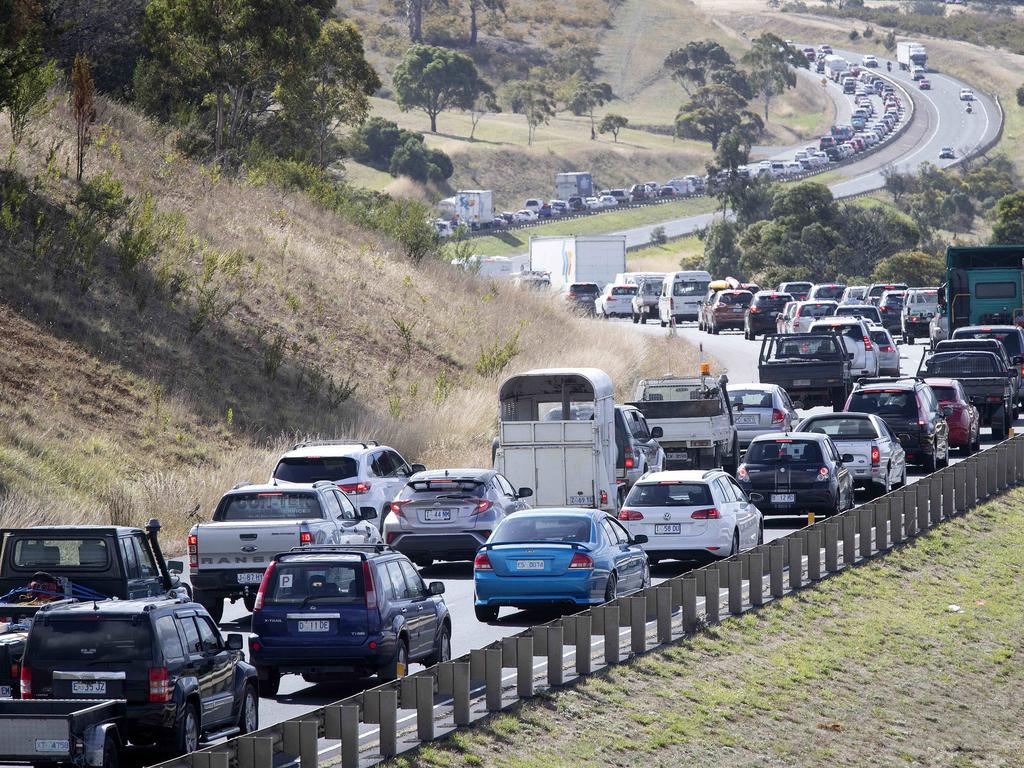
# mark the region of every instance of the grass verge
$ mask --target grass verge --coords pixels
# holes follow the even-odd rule
[[[1020,726],[1024,712],[1019,693],[1023,681],[1024,617],[1020,596],[1024,581],[1020,545],[1024,532],[1024,490],[1017,490],[939,528],[885,558],[845,572],[812,589],[721,625],[718,629],[586,681],[578,687],[527,704],[514,716],[503,716],[424,750],[400,764],[423,766],[613,766],[636,765],[798,766],[847,765],[898,766],[1020,766],[1023,741]]]

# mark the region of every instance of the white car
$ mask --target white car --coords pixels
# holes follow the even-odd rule
[[[848,353],[852,355],[850,362],[853,378],[879,376],[879,363],[878,354],[873,343],[866,323],[862,319],[851,317],[833,317],[815,321],[809,328],[810,333],[830,332],[836,334],[842,341]]]
[[[641,545],[652,565],[666,559],[705,562],[727,557],[757,546],[763,539],[763,518],[755,503],[761,498],[756,494],[748,497],[724,470],[684,470],[649,473],[633,486],[617,518],[632,536],[645,535],[648,541]]]
[[[594,211],[597,210],[601,210],[603,206],[600,201],[597,197],[585,197],[584,204],[588,210]]]
[[[619,202],[615,197],[609,194],[610,195],[601,195],[598,199],[599,203],[602,208],[612,208],[618,206]]]
[[[841,305],[859,304],[863,302],[867,292],[867,286],[860,285],[854,286],[847,286],[839,300]]]
[[[755,436],[772,432],[790,432],[800,420],[795,408],[786,391],[780,386],[775,384],[747,383],[729,384],[728,392],[735,414],[735,422],[741,447],[746,447]]]
[[[853,477],[854,484],[866,487],[873,496],[882,496],[893,488],[905,485],[907,472],[905,453],[898,438],[879,415],[853,412],[838,412],[808,417],[798,425],[797,431],[824,434],[831,439],[844,459],[844,464]]]
[[[532,198],[528,199],[524,202],[523,209],[538,213],[544,202],[542,199]]]
[[[879,66],[879,63],[875,55],[868,54],[863,57],[862,64],[863,67],[871,68],[875,68]]]
[[[792,333],[791,324],[796,311],[800,304],[798,301],[792,301],[787,303],[779,314],[776,319],[776,332],[780,334],[788,333]]]
[[[788,324],[788,333],[804,333],[808,332],[812,324],[821,318],[833,315],[838,305],[837,301],[826,300],[822,301],[809,301],[799,302]]]
[[[959,92],[959,99],[963,101],[970,101],[974,100],[974,93],[972,89],[968,88],[962,88]]]
[[[786,162],[784,165],[784,175],[791,176],[803,173],[804,169],[800,162]]]
[[[342,440],[298,443],[280,458],[272,474],[271,483],[278,485],[306,485],[325,480],[336,484],[352,501],[357,508],[371,507],[379,512],[376,522],[378,526],[382,526],[390,504],[412,474],[426,470],[422,464],[410,464],[395,449],[370,441],[357,442]]]
[[[513,220],[516,222],[530,222],[537,221],[539,217],[536,211],[524,208],[518,211],[513,214]]]
[[[638,286],[634,284],[607,284],[601,294],[595,301],[595,310],[597,315],[605,319],[612,317],[631,317],[633,310],[632,302],[638,291]]]
[[[878,352],[880,376],[900,376],[900,355],[895,341],[887,329],[878,324],[871,323],[868,327],[871,340]]]

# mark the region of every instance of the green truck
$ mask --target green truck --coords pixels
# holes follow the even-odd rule
[[[956,328],[979,325],[1024,325],[1024,245],[1001,245],[997,246],[953,247],[947,248],[946,284],[940,294],[940,305],[944,306],[949,338]]]

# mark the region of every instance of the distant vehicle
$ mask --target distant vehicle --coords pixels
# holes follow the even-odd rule
[[[859,318],[842,318],[830,317],[813,322],[808,329],[809,333],[829,332],[838,336],[843,343],[850,358],[851,373],[854,378],[863,377],[873,377],[879,375],[879,365],[878,354],[871,339],[867,323]]]
[[[842,284],[832,283],[824,283],[820,284],[815,284],[807,296],[807,300],[822,300],[839,301],[844,293],[846,286]]]
[[[646,184],[633,184],[628,191],[628,200],[632,202],[641,202],[650,199],[651,195],[651,191]]]
[[[337,681],[339,677],[358,680],[374,673],[387,682],[406,676],[411,662],[418,661],[428,666],[450,660],[452,623],[443,595],[446,586],[441,581],[425,584],[408,558],[383,546],[357,548],[321,547],[277,554],[267,569],[253,614],[250,656],[258,671],[261,693],[276,697],[282,674],[300,674],[309,682]]]
[[[597,510],[546,508],[519,513],[502,521],[478,553],[474,562],[474,605],[477,621],[491,623],[497,621],[500,607],[528,608],[549,605],[569,604],[583,606],[600,604],[647,587],[651,580],[647,556],[641,547],[648,542],[643,534],[632,538],[620,522]]]
[[[776,432],[784,432],[792,430],[800,419],[786,391],[778,385],[755,383],[741,383],[730,388],[729,393],[733,407],[737,412],[735,418],[741,447],[746,447],[755,436]]]
[[[901,333],[902,319],[906,294],[906,290],[891,290],[883,293],[878,302],[878,306],[882,320],[881,324],[892,333]]]
[[[710,310],[715,297],[719,292],[731,289],[734,285],[727,280],[713,280],[708,284],[706,293],[701,301],[697,320],[698,322],[698,329],[706,332],[710,332],[711,323]]]
[[[854,485],[866,488],[873,497],[885,495],[893,489],[905,485],[907,477],[906,455],[899,438],[879,416],[866,413],[844,412],[811,416],[803,421],[796,427],[796,432],[820,433],[828,436],[842,455],[844,464],[852,473]]]
[[[915,68],[923,70],[927,67],[927,52],[924,45],[915,42],[907,41],[897,42],[896,56],[900,69],[905,71],[914,69]]]
[[[549,203],[544,203],[537,212],[539,218],[552,218],[554,215],[554,211]]]
[[[608,194],[609,195],[601,195],[598,199],[600,206],[605,209],[617,207],[619,204],[619,199],[612,195]]]
[[[595,302],[602,290],[596,283],[571,283],[561,292],[560,296],[567,304],[571,308],[580,313],[587,315],[595,315]]]
[[[533,495],[531,488],[515,488],[500,474],[490,469],[438,469],[415,474],[389,505],[390,510],[384,522],[384,539],[387,544],[410,558],[420,567],[427,567],[435,561],[471,560],[497,524],[508,515],[531,508],[526,500]]]
[[[653,565],[667,559],[703,563],[735,555],[763,543],[763,519],[756,505],[761,497],[749,498],[730,475],[721,470],[699,471],[690,470],[652,473],[644,477],[630,492],[617,517],[632,537],[645,536],[646,542],[641,545]]]
[[[605,320],[614,317],[630,317],[632,313],[632,298],[637,295],[639,288],[635,285],[623,284],[619,285],[609,284],[604,287],[601,293],[595,301],[595,310],[597,315]]]
[[[595,283],[602,286],[614,281],[615,276],[626,270],[626,245],[624,236],[531,236],[529,240],[530,269],[549,273],[552,286],[557,290],[562,290],[568,285],[575,283]]]
[[[744,319],[744,336],[749,340],[755,340],[759,334],[776,332],[776,319],[792,299],[789,294],[772,291],[758,291],[747,308]]]
[[[666,455],[658,440],[663,434],[661,430],[650,427],[643,413],[634,405],[615,405],[616,479],[620,489],[620,502],[631,487],[646,473],[660,471],[665,467]]]
[[[574,197],[585,198],[594,195],[594,186],[591,172],[568,172],[566,173],[557,173],[555,177],[555,197],[561,199],[570,199]]]
[[[844,411],[874,414],[882,419],[893,433],[899,436],[908,462],[922,465],[928,473],[947,465],[949,457],[948,430],[943,411],[930,387],[921,380],[913,378],[896,379],[886,378],[859,384],[847,400]]]
[[[796,301],[790,301],[785,304],[783,310],[776,316],[776,333],[781,334],[790,333],[792,321],[796,311],[799,306],[800,302]]]
[[[563,216],[572,211],[567,202],[563,200],[551,200],[549,204],[554,216]]]
[[[900,376],[900,355],[895,341],[889,331],[880,325],[872,323],[868,325],[871,340],[878,353],[879,367],[879,376]]]
[[[676,189],[671,186],[666,185],[659,188],[657,192],[657,196],[664,198],[674,197],[678,194]]]
[[[954,338],[938,342],[933,349],[936,354],[950,352],[965,351],[985,351],[993,353],[999,358],[1001,366],[1007,369],[1013,395],[1012,402],[1012,419],[1016,418],[1016,405],[1021,395],[1022,380],[1020,364],[1012,362],[1006,347],[1000,340],[986,336],[974,337],[958,337],[954,334]]]
[[[865,303],[878,306],[878,302],[882,295],[887,291],[906,291],[910,287],[903,283],[877,283],[869,286],[865,298]]]
[[[870,68],[876,68],[880,65],[876,56],[872,54],[868,54],[863,57],[862,62],[862,66]]]
[[[968,88],[962,88],[959,92],[959,99],[963,101],[974,101],[974,93],[972,89]]]
[[[583,197],[579,196],[570,196],[567,201],[568,208],[572,211],[577,212],[587,210],[587,206]]]
[[[945,146],[940,149],[939,156],[938,154],[939,159],[955,159],[956,155],[954,149],[948,146]]]
[[[929,80],[925,78],[918,79],[918,86],[920,90],[931,90],[931,84]]]
[[[841,305],[855,304],[859,304],[864,300],[867,290],[867,286],[847,286],[844,291],[839,301]]]
[[[852,386],[851,362],[843,344],[835,334],[828,333],[790,334],[765,336],[759,355],[759,379],[761,383],[776,384],[784,388],[792,399],[797,408],[806,408],[818,405],[831,405],[836,411],[841,409]]]
[[[907,344],[913,344],[918,337],[925,337],[928,333],[928,326],[932,318],[938,310],[938,288],[914,288],[907,291],[901,319],[903,341]]]
[[[597,197],[586,197],[584,203],[588,210],[593,211],[601,210],[605,207]]]
[[[952,340],[975,339],[995,339],[1001,343],[1009,360],[1011,366],[1020,371],[1022,383],[1024,383],[1024,329],[1017,325],[1002,325],[998,326],[970,326],[958,328],[953,332]],[[1024,391],[1018,390],[1018,401],[1024,404]]]
[[[763,496],[758,508],[766,515],[775,514],[791,515],[812,512],[819,514],[837,514],[853,507],[854,503],[853,476],[835,445],[827,435],[807,432],[791,432],[759,436],[752,441],[737,472],[738,485],[747,493],[757,493]]]
[[[514,213],[513,218],[514,222],[519,223],[527,223],[537,221],[539,217],[538,213],[534,210],[524,208]]]
[[[705,330],[710,334],[718,335],[722,330],[734,329],[742,330],[745,323],[745,313],[752,300],[753,296],[749,291],[741,290],[725,290],[717,293],[712,300],[707,312],[709,323]]]
[[[658,304],[663,288],[664,278],[650,277],[639,280],[637,293],[632,300],[632,319],[634,323],[646,323],[648,318],[655,319],[658,314]]]
[[[523,208],[537,214],[541,207],[545,204],[543,199],[537,198],[529,198],[523,203]]]
[[[778,286],[776,290],[781,293],[787,293],[793,296],[793,299],[797,301],[805,301],[809,293],[813,286],[811,282],[783,282]]]
[[[929,323],[928,329],[929,333],[929,343],[932,350],[938,342],[948,338],[948,323],[945,307],[940,306],[939,310]]]
[[[668,273],[665,277],[658,303],[659,321],[662,328],[673,322],[694,321],[698,320],[702,301],[711,282],[711,274],[702,270],[691,270]]]
[[[1000,357],[993,352],[980,351],[960,351],[938,352],[923,362],[919,369],[919,375],[929,378],[953,378],[959,380],[965,392],[978,410],[984,426],[990,427],[994,438],[1001,441],[1006,437],[1013,422],[1014,385],[1009,371]]]
[[[959,381],[947,378],[929,378],[924,380],[933,391],[945,416],[949,430],[949,445],[960,450],[963,455],[970,455],[980,449],[980,416],[978,411],[970,401]]]
[[[925,78],[927,70],[922,67],[914,67],[911,71],[911,76],[914,81],[919,81]]]
[[[838,305],[835,301],[803,301],[798,304],[790,322],[788,333],[806,333],[816,320],[834,315]]]

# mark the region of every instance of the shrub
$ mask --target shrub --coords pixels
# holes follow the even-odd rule
[[[668,240],[664,226],[657,226],[651,231],[650,238],[650,243],[657,245],[664,245]]]

